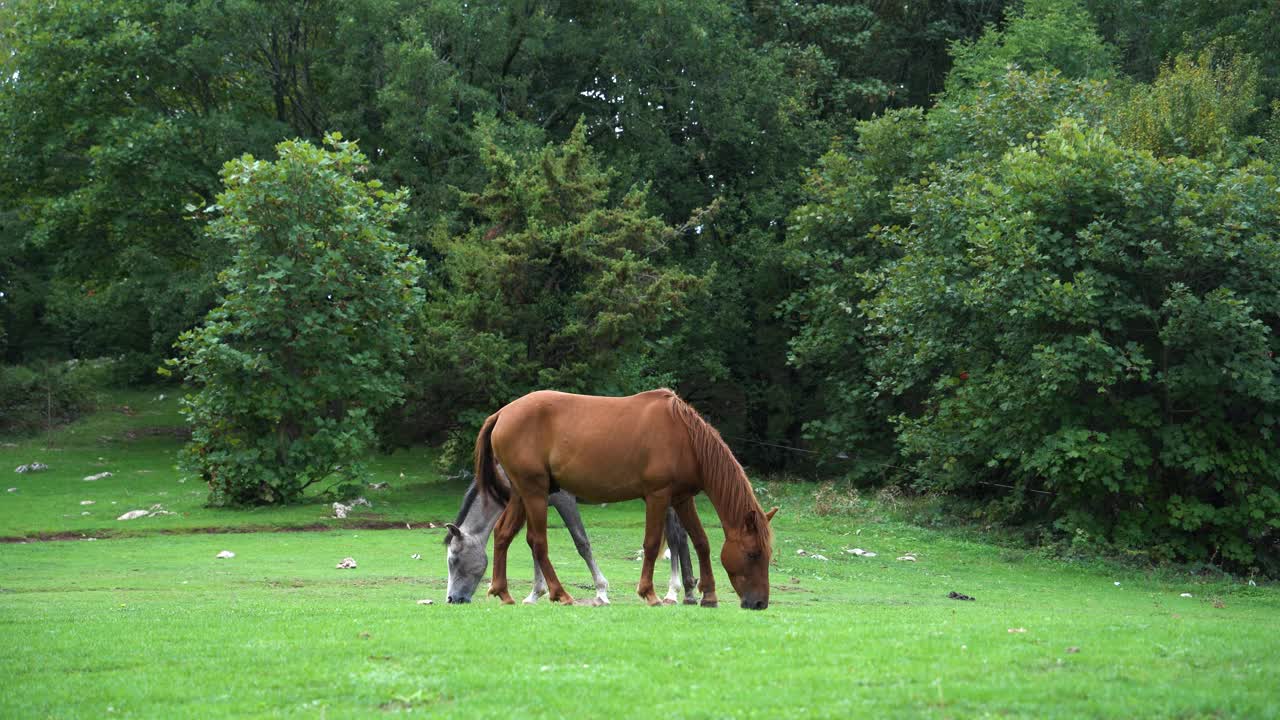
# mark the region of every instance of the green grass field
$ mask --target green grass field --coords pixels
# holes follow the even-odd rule
[[[638,502],[582,509],[598,560],[613,586],[610,607],[506,606],[480,598],[472,606],[445,606],[442,531],[427,524],[453,519],[464,486],[438,477],[429,452],[400,453],[371,460],[375,478],[391,488],[366,494],[374,504],[338,521],[321,501],[280,510],[232,511],[205,508],[203,487],[174,466],[178,418],[172,398],[138,392],[115,397],[96,414],[50,437],[0,442],[0,470],[6,475],[0,500],[0,555],[0,665],[5,671],[0,718],[229,717],[379,717],[392,712],[464,717],[1172,717],[1279,717],[1280,595],[1277,588],[1093,563],[1072,565],[988,541],[974,533],[945,533],[905,524],[877,502],[850,503],[841,514],[817,514],[811,484],[760,482],[764,502],[780,506],[770,608],[763,612],[740,611],[718,565],[722,608],[645,607],[634,594],[644,511]],[[588,574],[564,532],[552,531],[552,558],[572,591],[590,598]],[[520,544],[512,559],[513,595],[527,593],[531,562]],[[172,514],[119,522],[118,514],[159,504]],[[17,475],[12,468],[38,459],[51,467],[43,474]],[[274,527],[313,527],[309,532],[212,532]],[[703,504],[702,513],[718,550],[714,513]],[[856,546],[879,554],[869,559],[844,552]],[[359,562],[356,570],[334,568],[347,555]],[[949,600],[951,590],[975,596],[975,602]],[[82,478],[104,470],[113,476],[89,483]],[[17,542],[14,537],[70,539]],[[895,560],[910,551],[917,562]]]

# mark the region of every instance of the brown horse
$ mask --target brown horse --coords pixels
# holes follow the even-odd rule
[[[777,508],[764,513],[742,468],[716,430],[671,390],[661,389],[621,398],[577,395],[548,391],[535,392],[513,401],[488,418],[478,436],[475,451],[475,471],[479,487],[501,502],[511,499],[494,533],[494,565],[490,593],[511,604],[506,575],[506,556],[509,545],[522,524],[553,601],[572,603],[548,559],[546,535],[547,495],[559,487],[588,502],[612,502],[643,498],[646,506],[644,557],[637,593],[651,605],[661,604],[653,588],[652,573],[663,534],[666,509],[674,508],[698,554],[703,605],[718,605],[710,561],[709,542],[696,513],[693,497],[705,490],[719,516],[726,536],[720,559],[745,609],[767,608],[769,595],[768,570],[772,547],[771,519]],[[516,498],[495,477],[495,461],[505,470]]]

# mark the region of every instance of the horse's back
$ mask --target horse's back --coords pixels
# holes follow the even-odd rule
[[[586,396],[554,391],[538,391],[522,397],[502,408],[492,434],[492,445],[499,461],[507,471],[545,475],[563,488],[587,500],[614,501],[644,496],[657,477],[689,474],[691,461],[686,433],[679,420],[671,413],[672,390],[659,389],[625,397]]]

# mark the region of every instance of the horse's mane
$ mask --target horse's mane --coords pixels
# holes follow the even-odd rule
[[[672,391],[666,390],[670,395],[670,407],[672,414],[684,424],[688,431],[691,443],[701,474],[704,489],[715,505],[722,518],[745,518],[747,514],[753,511],[761,514],[759,528],[761,541],[768,558],[772,544],[772,530],[755,495],[744,470],[718,432],[691,406]]]

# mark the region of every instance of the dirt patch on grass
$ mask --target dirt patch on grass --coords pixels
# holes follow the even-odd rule
[[[190,439],[192,434],[191,428],[187,426],[154,426],[129,429],[123,433],[124,439],[129,440],[152,437],[167,437],[185,441]]]
[[[317,532],[340,530],[432,529],[443,527],[445,521],[408,521],[368,520],[342,523],[327,523],[319,522],[302,525],[266,525],[212,526],[188,528],[167,528],[142,531],[128,531],[109,529],[82,531],[62,531],[36,532],[21,536],[0,536],[0,543],[14,543],[83,540],[91,538],[104,539],[168,535],[231,534]]]

